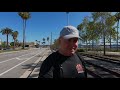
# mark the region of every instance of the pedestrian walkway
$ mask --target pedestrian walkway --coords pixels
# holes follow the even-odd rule
[[[40,68],[42,63],[47,57],[51,52],[51,50],[47,50],[42,57],[41,57],[35,62],[34,63],[32,66],[35,68],[31,71],[31,69],[26,70],[26,72],[19,78],[38,78]]]
[[[32,72],[28,77],[29,78],[38,78],[39,73],[42,62],[48,57],[46,55],[42,57],[42,58],[38,63],[35,68]]]

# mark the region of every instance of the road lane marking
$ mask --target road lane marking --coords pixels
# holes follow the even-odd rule
[[[33,65],[36,67],[32,70],[30,69],[26,70],[26,72],[19,78],[38,78],[39,70],[40,68],[38,63],[41,61],[43,61],[47,58],[48,54],[47,57],[45,54],[49,53],[49,51],[48,51],[42,55],[42,57],[40,57]],[[33,77],[34,74],[38,75]],[[36,73],[36,71],[37,71],[37,72]]]
[[[20,58],[16,57],[16,59],[21,60]]]
[[[38,63],[32,72],[29,76],[28,78],[38,78],[40,69],[40,65],[39,67]],[[47,57],[48,56],[43,56],[43,58],[39,61],[44,61]],[[35,77],[35,75],[36,75],[36,76]]]
[[[3,61],[0,62],[1,63],[2,63],[13,60],[20,57],[28,55],[35,53],[35,52],[31,53],[30,53],[23,55],[13,58]]]
[[[29,58],[20,58],[16,57],[17,60],[25,60]]]
[[[9,69],[0,74],[0,76],[1,76],[6,73],[20,65],[27,61],[31,59],[39,54],[41,53],[39,53],[35,55],[22,62]]]
[[[22,78],[27,78],[31,75],[37,73],[35,74],[39,74],[39,72],[34,72],[38,69],[40,68],[36,66],[38,65],[39,61],[44,61],[47,56],[44,56],[45,54],[44,52],[43,56],[44,57],[41,57],[37,60],[36,60],[32,66],[37,67],[37,68],[32,69],[34,70],[29,69],[28,68],[24,74],[19,77]],[[37,78],[37,77],[36,76],[36,78]]]
[[[24,74],[19,77],[21,78],[27,78],[30,74],[32,70],[30,69],[28,69],[24,72],[26,73],[22,73]],[[42,57],[41,57],[37,60],[36,60],[32,66],[34,66],[35,67],[39,61],[40,61]]]
[[[2,54],[6,54],[9,53],[7,54],[16,52],[27,51],[25,52],[36,49],[37,48],[31,48],[33,49],[23,50],[16,51],[4,52],[0,53],[0,55]]]

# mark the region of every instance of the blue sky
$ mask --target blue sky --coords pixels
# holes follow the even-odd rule
[[[27,20],[26,27],[26,41],[29,42],[35,42],[35,40],[41,41],[41,43],[43,38],[51,37],[51,31],[52,33],[52,37],[53,35],[52,39],[54,39],[51,41],[55,41],[53,40],[59,37],[59,33],[63,27],[67,25],[67,16],[66,12],[30,12],[31,14],[31,18]],[[21,43],[23,39],[23,22],[21,18],[18,14],[18,12],[0,12],[0,31],[3,27],[4,28],[8,27],[14,30],[15,31],[17,30],[19,32],[18,39]],[[85,16],[90,16],[91,13],[89,12],[69,12],[69,24],[75,26],[76,28],[78,24],[80,24]],[[2,39],[2,41],[6,41],[6,36],[1,34],[0,32],[0,39]],[[10,37],[9,35],[9,41],[11,42],[13,40],[11,35]]]
[[[34,42],[35,40],[42,41],[42,39],[47,37],[51,37],[51,31],[52,33],[52,37],[53,35],[52,39],[53,39],[52,41],[58,37],[59,37],[59,33],[62,28],[67,25],[67,16],[66,12],[30,12],[31,14],[31,18],[27,20],[26,29],[26,41],[31,42],[31,41]],[[15,31],[17,30],[19,33],[18,40],[22,42],[23,36],[23,22],[21,18],[18,14],[18,12],[0,12],[0,31],[3,27],[4,28],[8,27],[14,30]],[[88,12],[70,12],[69,15],[69,24],[74,26],[77,27],[77,25],[81,23],[82,19],[86,16],[90,15],[90,13]],[[1,34],[0,32],[0,39],[1,37],[2,41],[6,41],[6,36]],[[13,41],[12,36],[9,36],[9,41]]]

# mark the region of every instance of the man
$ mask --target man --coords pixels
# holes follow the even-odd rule
[[[76,51],[78,47],[79,32],[78,31],[75,27],[71,26],[66,26],[61,30],[59,40],[59,47],[58,51],[54,52],[47,57],[42,64],[41,68],[40,69],[39,77],[37,78],[85,78],[87,77],[85,67],[82,59],[80,55],[76,54]]]

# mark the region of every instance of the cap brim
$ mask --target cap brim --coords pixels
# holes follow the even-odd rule
[[[66,35],[62,37],[65,39],[76,38],[81,38],[77,35]]]

